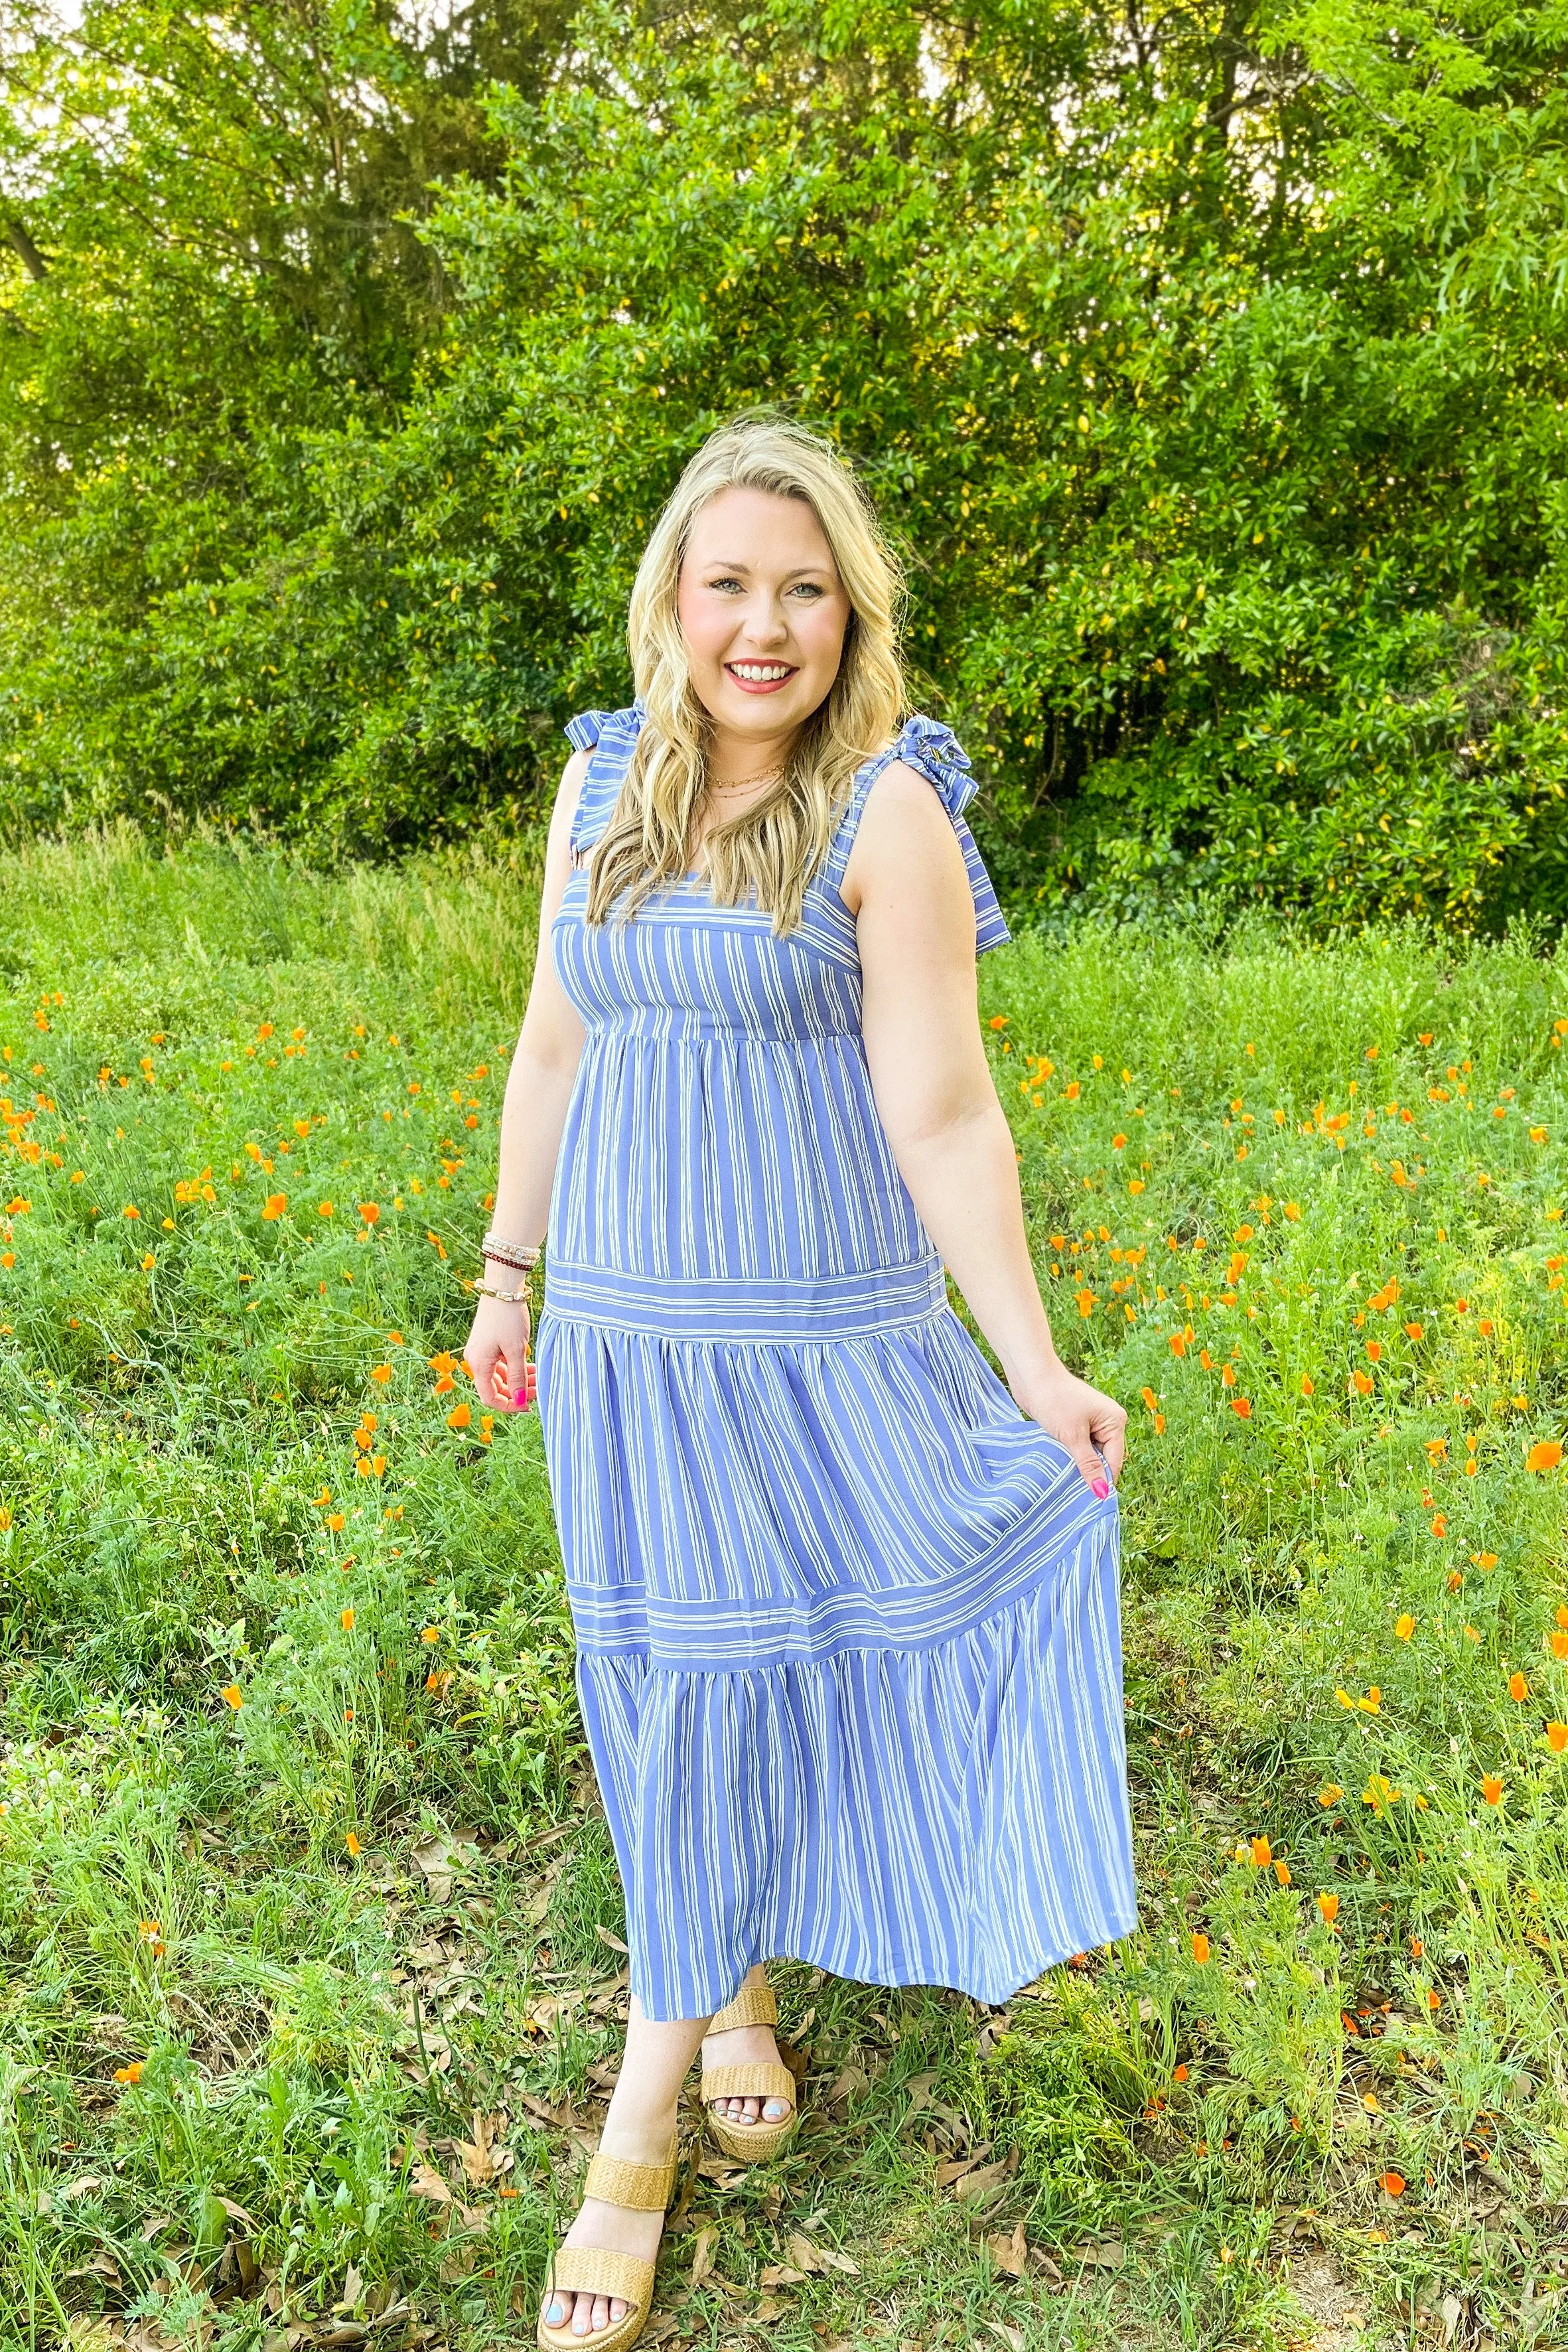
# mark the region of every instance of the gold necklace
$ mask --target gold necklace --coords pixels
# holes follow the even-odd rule
[[[781,762],[772,768],[750,777],[730,781],[721,783],[709,780],[706,787],[710,793],[716,794],[734,793],[758,783],[774,781],[783,774],[785,763]]]

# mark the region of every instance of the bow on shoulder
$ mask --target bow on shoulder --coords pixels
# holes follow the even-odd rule
[[[920,713],[907,719],[890,756],[900,760],[917,769],[932,783],[951,815],[957,816],[979,790],[968,759],[949,728]]]

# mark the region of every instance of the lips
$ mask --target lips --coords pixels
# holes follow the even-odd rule
[[[788,684],[796,673],[795,666],[779,663],[749,662],[727,663],[724,666],[727,673],[743,692],[755,695],[776,692]]]

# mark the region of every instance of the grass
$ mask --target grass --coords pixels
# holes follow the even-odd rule
[[[13,857],[0,884],[0,1089],[9,1095],[0,1248],[0,2345],[161,2347],[521,2344],[613,2071],[624,2000],[619,1897],[571,1700],[570,1635],[535,1422],[486,1426],[455,1362],[531,945],[528,876],[456,856],[329,877],[206,841],[156,857],[128,834]],[[1144,1906],[1142,1930],[988,2013],[942,1990],[889,1992],[780,1969],[787,2028],[809,2069],[809,2122],[779,2168],[690,2169],[668,2242],[653,2340],[696,2347],[1230,2347],[1562,2344],[1568,2169],[1564,1989],[1564,1471],[1525,1465],[1563,1435],[1566,967],[1521,944],[1459,950],[1402,935],[1312,950],[1262,929],[1218,947],[1192,940],[1027,940],[982,964],[984,1010],[1061,1342],[1134,1413],[1124,1494],[1127,1709]]]

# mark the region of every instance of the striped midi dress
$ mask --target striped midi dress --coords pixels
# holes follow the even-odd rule
[[[979,953],[1009,935],[962,812],[975,785],[949,730],[918,716],[860,772],[797,929],[781,939],[755,906],[717,907],[695,877],[656,895],[630,920],[585,923],[586,872],[575,865],[552,930],[552,961],[587,1030],[553,1187],[537,1352],[543,1435],[576,1637],[580,1702],[625,1893],[632,1992],[653,2020],[706,2016],[732,1999],[754,1963],[789,1957],[873,1984],[941,1984],[999,2004],[1049,1964],[1124,1934],[1136,1923],[1122,1715],[1116,1498],[1098,1502],[1063,1447],[1021,1413],[948,1305],[944,1269],[901,1178],[875,1109],[862,1035],[856,927],[837,889],[875,777],[896,757],[927,778],[950,814],[970,873]],[[586,853],[613,810],[643,714],[637,707],[573,719],[567,734],[591,755],[571,841]]]

